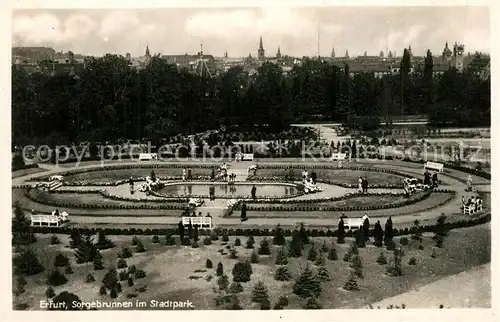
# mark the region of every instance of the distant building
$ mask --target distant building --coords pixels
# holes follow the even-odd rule
[[[261,35],[259,43],[258,56],[258,60],[263,61],[265,58],[265,51],[263,45],[262,37]]]

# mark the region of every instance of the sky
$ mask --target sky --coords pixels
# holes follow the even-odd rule
[[[423,55],[429,48],[435,56],[441,53],[447,40],[451,47],[455,41],[464,44],[466,52],[490,52],[489,9],[485,7],[380,7],[299,7],[229,8],[172,8],[111,10],[107,9],[79,10],[14,10],[12,18],[12,46],[47,46],[59,51],[72,51],[79,54],[100,56],[107,53],[143,55],[147,45],[152,53],[172,54],[197,53],[202,42],[204,53],[221,56],[227,51],[230,57],[256,56],[261,35],[267,56],[275,56],[279,45],[282,54],[294,56],[318,56],[318,37],[320,56],[330,56],[333,47],[337,56],[343,56],[347,48],[351,56],[362,55],[366,50],[368,55],[377,55],[386,48],[399,55],[410,45],[414,55]]]

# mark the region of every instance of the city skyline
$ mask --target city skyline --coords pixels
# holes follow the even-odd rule
[[[400,55],[405,47],[411,46],[414,55],[424,55],[428,48],[438,57],[447,41],[452,48],[454,41],[464,44],[466,52],[490,52],[489,11],[487,7],[325,7],[285,8],[197,8],[176,8],[113,10],[14,10],[12,20],[13,46],[45,46],[86,55],[102,55],[107,53],[143,55],[147,45],[152,53],[172,54],[197,53],[202,42],[205,53],[222,57],[226,49],[230,57],[256,56],[260,37],[262,36],[267,57],[275,56],[279,47],[283,55],[300,56],[317,56],[319,47],[321,56],[330,56],[333,46],[337,56],[344,56],[346,48],[351,56],[363,55],[365,51],[374,56],[382,50],[387,56],[387,49]]]

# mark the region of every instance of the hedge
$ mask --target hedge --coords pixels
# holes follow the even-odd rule
[[[70,234],[76,230],[81,234],[96,234],[102,229],[106,235],[175,235],[179,235],[178,228],[172,228],[153,229],[121,228],[82,228],[60,227],[28,227],[26,231],[43,234]],[[223,229],[217,228],[213,230],[199,229],[199,236],[209,236],[215,232],[220,234],[224,232],[231,236],[274,236],[275,229],[231,229]],[[477,217],[445,223],[445,229],[448,230],[469,227],[489,222],[491,219],[491,213],[487,213]],[[305,229],[306,233],[312,237],[337,237],[337,230],[323,229]],[[394,236],[400,236],[412,234],[416,232],[416,227],[393,228]],[[420,232],[435,232],[437,225],[434,224],[430,225],[424,225],[420,226]],[[288,229],[282,226],[281,229],[286,237],[290,237],[295,229]],[[346,232],[346,237],[353,237],[354,231],[350,230]],[[371,229],[369,234],[373,235],[373,229]]]

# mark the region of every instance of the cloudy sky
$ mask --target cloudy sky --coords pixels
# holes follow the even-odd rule
[[[320,55],[330,55],[333,45],[337,55],[344,55],[346,48],[351,56],[360,55],[367,51],[369,55],[376,55],[387,48],[400,54],[403,48],[411,45],[414,54],[421,55],[429,48],[435,55],[441,52],[446,41],[452,44],[457,41],[465,44],[466,51],[490,51],[489,10],[485,7],[338,7],[272,8],[233,8],[229,9],[209,8],[204,9],[186,8],[107,10],[15,10],[12,18],[13,46],[50,46],[57,50],[71,51],[81,54],[101,55],[107,53],[142,55],[147,44],[152,53],[172,54],[197,53],[202,42],[205,52],[221,57],[226,49],[232,58],[256,54],[260,35],[262,36],[267,56],[274,56],[279,45],[283,54],[302,56],[318,55],[318,23],[320,38]]]

